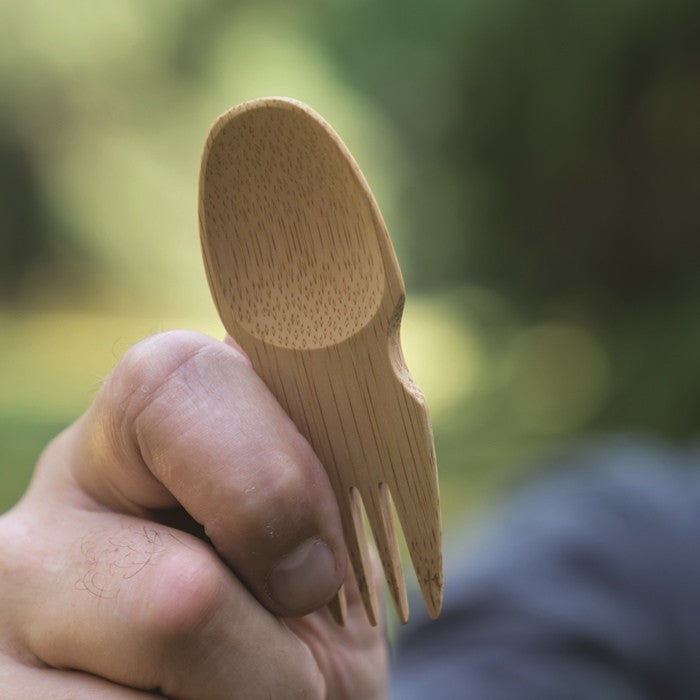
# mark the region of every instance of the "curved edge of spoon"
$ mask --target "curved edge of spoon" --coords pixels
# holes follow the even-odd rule
[[[327,121],[312,108],[297,99],[281,96],[271,96],[247,100],[225,111],[215,119],[211,126],[203,149],[199,177],[199,189],[198,206],[200,237],[204,255],[207,256],[204,234],[206,228],[202,195],[207,170],[208,156],[214,142],[221,131],[230,121],[245,113],[260,109],[279,108],[299,112],[318,124],[341,152],[362,190],[368,202],[384,264],[386,279],[385,297],[389,296],[391,304],[395,307],[401,296],[405,294],[405,287],[396,255],[383,216],[370,187],[364,175],[352,154],[339,135]]]

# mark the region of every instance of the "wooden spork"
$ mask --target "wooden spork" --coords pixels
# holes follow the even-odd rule
[[[408,606],[393,513],[397,513],[430,616],[437,617],[441,607],[443,587],[438,483],[432,434],[425,401],[405,367],[398,334],[405,292],[396,257],[380,212],[364,178],[349,151],[329,125],[309,107],[292,99],[268,98],[243,103],[217,118],[206,141],[201,167],[199,209],[201,241],[209,285],[225,329],[242,345],[261,377],[313,447],[325,467],[337,498],[351,560],[369,620],[376,625],[378,613],[376,592],[370,570],[362,506],[372,530],[388,584],[401,621],[408,618]],[[343,594],[331,605],[335,615],[343,619]]]

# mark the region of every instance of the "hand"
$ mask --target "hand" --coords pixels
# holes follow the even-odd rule
[[[336,502],[325,472],[314,453],[236,347],[190,332],[172,332],[149,338],[130,349],[107,380],[89,411],[46,447],[25,497],[0,519],[0,684],[3,698],[135,699],[159,692],[170,698],[212,700],[238,698],[380,698],[387,693],[387,656],[382,631],[368,625],[355,586],[348,583],[348,625],[338,628],[325,607],[345,578],[347,557]]]

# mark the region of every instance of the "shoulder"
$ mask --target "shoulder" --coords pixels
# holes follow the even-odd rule
[[[700,463],[697,452],[677,450],[647,442],[620,440],[595,445],[559,458],[557,468],[520,491],[493,515],[475,547],[464,546],[465,535],[448,549],[444,616],[436,623],[419,622],[407,631],[398,657],[421,664],[418,654],[432,654],[452,662],[441,674],[456,666],[462,682],[504,684],[512,673],[520,680],[519,699],[561,697],[562,684],[596,685],[578,696],[571,689],[565,697],[629,697],[622,692],[628,685],[633,698],[640,684],[658,684],[658,678],[683,679],[700,689],[700,679],[692,669],[700,666],[700,599],[700,561],[696,554],[700,533]],[[488,659],[500,659],[498,680],[488,672]],[[526,677],[537,689],[527,695]],[[630,676],[629,669],[639,669],[639,675]]]

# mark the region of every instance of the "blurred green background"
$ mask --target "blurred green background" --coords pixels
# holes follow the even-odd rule
[[[409,293],[402,332],[408,365],[428,397],[434,422],[446,520],[481,510],[503,487],[528,474],[538,460],[577,441],[612,431],[646,432],[680,440],[693,438],[700,415],[700,237],[700,3],[680,0],[444,0],[208,1],[185,0],[24,2],[0,3],[0,512],[20,497],[44,442],[86,408],[103,378],[129,345],[154,331],[183,326],[222,336],[201,265],[196,214],[199,157],[209,126],[219,113],[245,99],[278,93],[306,101],[332,123],[356,157],[375,192],[397,247]]]

